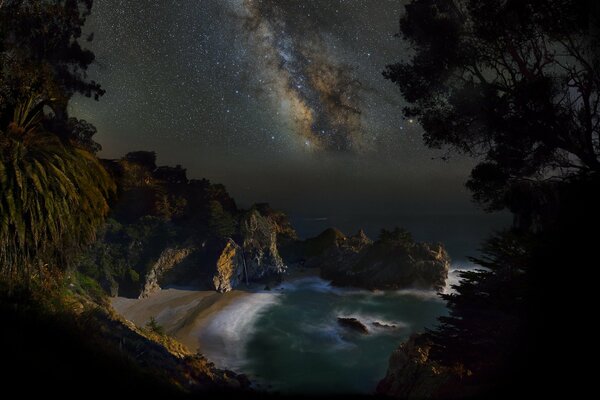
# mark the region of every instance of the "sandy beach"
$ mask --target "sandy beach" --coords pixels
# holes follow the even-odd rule
[[[182,343],[191,350],[203,352],[203,348],[202,337],[202,330],[209,323],[225,308],[238,302],[242,302],[254,293],[262,292],[266,285],[254,284],[247,288],[238,289],[225,293],[220,293],[208,290],[195,290],[170,288],[160,290],[143,299],[133,299],[117,297],[111,299],[111,303],[114,309],[125,318],[143,328],[152,316],[164,328],[166,333]],[[319,276],[319,268],[290,268],[285,277],[286,281],[298,279],[310,276]]]
[[[131,299],[120,297],[113,298],[111,302],[114,309],[125,318],[142,327],[153,317],[164,328],[166,333],[178,340],[191,350],[201,350],[200,332],[205,322],[225,307],[237,301],[250,294],[248,291],[236,290],[226,293],[220,293],[213,291],[205,291],[174,289],[170,288],[161,290],[144,299]]]

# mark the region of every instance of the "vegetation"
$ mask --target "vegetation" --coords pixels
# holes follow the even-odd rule
[[[78,39],[92,3],[87,1],[50,1],[44,2],[6,1],[0,9],[0,156],[0,219],[0,275],[11,284],[32,279],[47,279],[41,273],[67,266],[76,252],[95,238],[95,233],[109,210],[108,199],[115,188],[111,178],[92,153],[97,150],[91,137],[95,131],[89,124],[68,117],[66,110],[69,99],[75,93],[98,97],[104,93],[98,84],[86,80],[85,71],[94,58],[92,53],[81,48]],[[48,20],[54,21],[54,30],[51,36],[45,28]]]
[[[600,54],[597,44],[600,37],[600,7],[596,1],[564,0],[495,0],[483,2],[478,0],[415,0],[408,4],[400,25],[401,36],[412,45],[413,53],[409,60],[388,66],[383,75],[397,84],[410,104],[404,111],[406,118],[417,118],[424,128],[426,145],[437,148],[444,146],[482,160],[472,172],[468,185],[477,199],[490,209],[518,206],[515,192],[524,185],[550,180],[560,180],[580,175],[600,172],[599,114],[600,108]]]
[[[146,324],[146,328],[150,331],[158,335],[163,335],[165,334],[164,329],[156,320],[154,317],[151,317],[149,321]]]
[[[593,258],[593,232],[597,229],[600,141],[600,55],[597,44],[600,37],[600,9],[597,2],[567,0],[483,1],[473,0],[414,0],[408,4],[400,23],[401,36],[411,44],[413,52],[408,60],[387,67],[384,76],[396,83],[410,104],[404,111],[405,117],[418,119],[424,128],[424,139],[428,146],[466,153],[480,160],[467,184],[476,199],[488,210],[508,209],[516,215],[514,227],[489,239],[483,246],[483,258],[473,260],[483,268],[462,273],[463,280],[454,294],[444,295],[451,315],[440,319],[440,326],[425,335],[431,346],[430,362],[466,372],[460,386],[454,387],[453,396],[488,393],[527,393],[528,387],[538,395],[545,381],[536,381],[528,372],[533,370],[544,379],[551,376],[549,354],[541,339],[548,337],[547,311],[557,305],[555,288],[569,286],[565,281],[557,282],[558,270],[580,265]],[[579,293],[594,292],[584,283],[579,283]],[[567,270],[566,276],[578,276]]]
[[[108,219],[105,225],[99,230],[98,239],[84,252],[77,259],[78,270],[84,275],[97,281],[106,292],[111,295],[136,296],[151,265],[159,256],[161,251],[175,241],[178,236],[177,228],[168,221],[152,216],[146,216],[133,223],[127,224],[122,224],[112,218]]]
[[[161,252],[169,247],[190,246],[205,249],[202,243],[218,241],[238,234],[239,211],[223,185],[213,184],[206,180],[188,180],[185,169],[180,167],[156,166],[156,156],[154,152],[137,151],[129,153],[119,160],[103,161],[116,181],[118,197],[114,203],[108,220],[98,231],[98,239],[76,260],[79,271],[100,283],[101,287],[109,294],[131,297],[137,297],[152,266],[160,256]]]

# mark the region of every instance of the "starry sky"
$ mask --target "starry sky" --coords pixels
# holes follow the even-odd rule
[[[99,129],[96,138],[103,146],[102,157],[116,158],[132,150],[155,150],[160,164],[183,164],[191,178],[205,177],[224,184],[242,207],[263,200],[295,216],[355,219],[350,225],[360,225],[360,218],[406,215],[479,214],[464,185],[473,161],[455,156],[444,162],[445,151],[427,149],[421,141],[422,130],[416,122],[403,119],[401,112],[404,102],[398,89],[380,74],[386,65],[403,59],[409,51],[396,35],[404,0],[96,0],[85,30],[95,33],[90,46],[98,59],[89,72],[90,78],[99,81],[107,92],[98,102],[78,96],[72,101],[71,114],[93,123]]]

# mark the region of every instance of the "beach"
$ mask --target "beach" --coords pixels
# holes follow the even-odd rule
[[[111,304],[116,312],[139,327],[144,327],[153,316],[166,333],[181,342],[190,350],[204,353],[211,350],[203,346],[203,338],[207,338],[203,333],[204,328],[213,321],[222,311],[230,306],[234,307],[258,292],[264,292],[265,284],[256,284],[224,293],[220,293],[210,290],[199,290],[172,288],[161,289],[142,299],[135,299],[120,297],[111,298]],[[311,276],[319,276],[319,268],[290,268],[285,277],[285,281],[291,281]],[[210,340],[211,343],[204,343],[205,346],[215,347],[214,340]],[[277,284],[272,282],[271,286],[276,292]]]
[[[181,342],[192,351],[201,351],[202,347],[201,338],[201,331],[204,324],[220,311],[231,304],[242,299],[250,294],[250,291],[236,290],[225,293],[220,293],[213,291],[186,290],[169,288],[160,290],[143,299],[133,299],[117,297],[111,299],[111,303],[114,309],[126,319],[143,328],[153,316],[158,324],[163,327],[166,333]]]

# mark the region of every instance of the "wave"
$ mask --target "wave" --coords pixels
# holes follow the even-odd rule
[[[373,313],[367,313],[359,311],[357,312],[350,312],[343,310],[337,310],[334,317],[349,318],[355,318],[366,326],[370,334],[385,333],[396,333],[410,327],[410,324],[399,320],[391,320],[379,314]]]
[[[457,286],[462,279],[459,274],[464,271],[472,271],[477,269],[482,270],[486,270],[486,268],[474,263],[470,261],[463,261],[465,262],[456,263],[450,268],[446,282],[446,286],[442,292],[444,294],[450,294],[457,293],[453,286]]]
[[[276,291],[285,291],[308,290],[324,293],[330,293],[342,296],[349,296],[358,295],[370,297],[374,297],[387,295],[400,296],[408,296],[415,297],[422,300],[437,300],[442,301],[437,291],[429,289],[423,289],[411,288],[395,290],[371,290],[349,287],[340,287],[332,286],[330,281],[321,278],[317,276],[310,276],[296,279],[284,282],[273,289]],[[460,281],[459,272],[463,269],[450,269],[445,287],[441,293],[453,293],[452,285],[456,285]]]
[[[200,341],[202,345],[202,351],[207,358],[214,362],[218,367],[239,370],[244,364],[246,343],[251,337],[255,330],[255,322],[262,313],[279,302],[279,294],[273,293],[258,292],[245,296],[220,310],[216,315],[207,322],[200,332]]]
[[[309,276],[307,277],[299,278],[283,282],[274,288],[276,290],[290,291],[301,290],[311,290],[319,292],[335,292],[338,288],[331,286],[331,282],[323,279],[317,276]]]

